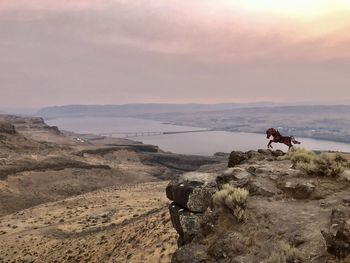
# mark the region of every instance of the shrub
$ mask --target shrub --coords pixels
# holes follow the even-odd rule
[[[348,162],[341,155],[337,154],[336,155],[328,153],[322,153],[319,155],[315,156],[313,160],[309,163],[299,163],[297,164],[297,168],[309,175],[328,176],[335,177],[340,175],[344,172],[348,165]]]
[[[245,219],[245,206],[249,193],[246,189],[240,188],[236,188],[228,184],[224,184],[221,191],[216,192],[213,196],[213,201],[214,205],[220,208],[226,209],[230,211],[235,217],[238,221],[244,221]]]
[[[300,148],[296,148],[289,151],[285,158],[291,160],[294,168],[296,168],[309,175],[328,176],[336,177],[342,174],[345,170],[345,169],[349,167],[349,163],[342,155],[338,154],[322,153],[318,155],[311,151],[304,149]]]
[[[309,163],[314,159],[316,155],[314,152],[301,148],[293,148],[293,149],[289,151],[285,157],[287,159],[291,160],[291,161],[295,167],[298,163]]]
[[[303,262],[303,258],[301,253],[297,248],[293,247],[291,247],[288,243],[282,242],[280,244],[280,251],[272,254],[270,256],[267,260],[264,261],[264,263],[296,263]]]

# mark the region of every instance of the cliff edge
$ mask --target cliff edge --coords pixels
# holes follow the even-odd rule
[[[167,196],[172,202],[169,207],[172,223],[178,234],[178,248],[172,257],[172,263],[219,262],[250,263],[258,262],[271,263],[312,262],[350,262],[350,200],[349,163],[347,154],[324,153],[318,154],[301,149],[285,154],[280,151],[263,150],[244,152],[231,152],[227,170],[210,173],[188,173],[168,184],[166,192]]]

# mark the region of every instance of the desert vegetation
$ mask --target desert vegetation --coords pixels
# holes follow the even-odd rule
[[[283,158],[289,159],[293,163],[293,167],[299,170],[308,175],[313,176],[325,176],[336,177],[344,173],[344,172],[349,166],[349,162],[338,153],[323,153],[317,154],[311,151],[305,149],[299,148],[301,149],[296,149],[292,150]]]
[[[263,263],[299,263],[303,262],[303,258],[301,252],[296,248],[291,246],[287,243],[285,242],[281,242],[280,245],[279,251],[271,254],[270,257]]]
[[[246,189],[242,188],[237,188],[228,184],[224,184],[221,191],[216,192],[213,196],[213,202],[215,206],[221,209],[227,210],[231,212],[238,221],[244,221],[246,218],[245,211],[245,207],[249,193]]]

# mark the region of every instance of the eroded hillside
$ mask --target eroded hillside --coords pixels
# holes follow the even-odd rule
[[[12,116],[0,116],[0,262],[168,262],[175,248],[176,237],[167,212],[168,201],[165,197],[164,190],[168,180],[178,176],[186,171],[194,171],[206,165],[224,165],[224,158],[208,157],[188,156],[164,153],[155,146],[142,144],[128,140],[89,135],[80,135],[69,133],[63,133],[56,127],[50,127],[40,118],[27,118]]]

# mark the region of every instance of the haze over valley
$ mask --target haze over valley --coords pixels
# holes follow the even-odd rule
[[[350,263],[350,0],[20,0],[0,0],[0,263],[314,263]]]

